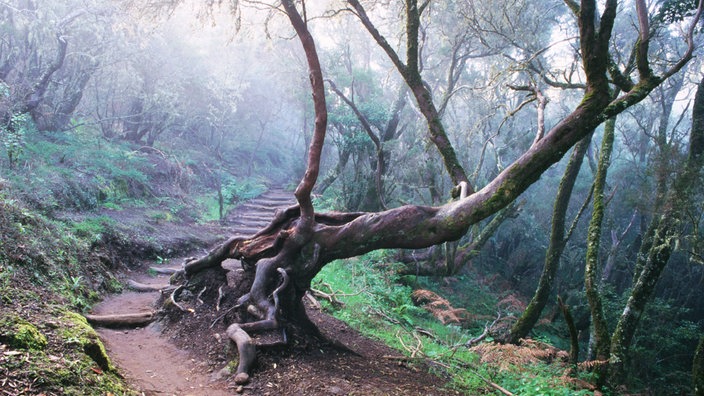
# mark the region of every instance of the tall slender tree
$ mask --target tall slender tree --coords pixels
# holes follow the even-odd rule
[[[692,110],[692,125],[690,133],[688,156],[683,167],[672,182],[667,194],[662,212],[655,216],[650,227],[653,231],[647,236],[651,239],[643,242],[648,248],[646,258],[638,272],[625,308],[620,317],[610,341],[610,379],[612,383],[619,383],[623,381],[625,373],[624,369],[628,356],[628,351],[646,305],[653,293],[656,283],[670,258],[672,252],[686,222],[687,214],[693,204],[693,200],[701,193],[702,179],[702,168],[704,164],[704,77],[699,83]]]
[[[534,295],[518,321],[513,325],[507,340],[511,343],[517,343],[520,339],[525,338],[538,320],[550,297],[560,260],[567,242],[565,235],[565,225],[567,211],[574,186],[585,155],[591,143],[591,134],[575,146],[558,188],[554,204],[553,211],[549,245],[546,253],[543,271]]]

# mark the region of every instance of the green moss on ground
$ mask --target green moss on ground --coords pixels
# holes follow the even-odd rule
[[[40,394],[49,395],[138,395],[125,382],[112,365],[97,334],[82,316],[71,310],[86,309],[106,287],[104,280],[115,280],[113,276],[94,254],[89,243],[39,214],[31,213],[15,201],[0,196],[0,332],[0,383],[3,391],[18,395]]]
[[[15,349],[32,350],[43,350],[47,345],[47,337],[39,331],[36,326],[14,315],[10,315],[0,320],[0,342],[6,344],[10,347]]]
[[[62,328],[62,336],[67,344],[75,344],[82,348],[85,353],[104,371],[116,371],[108,356],[104,346],[95,330],[91,327],[83,316],[73,312],[66,311],[62,318],[63,325]]]

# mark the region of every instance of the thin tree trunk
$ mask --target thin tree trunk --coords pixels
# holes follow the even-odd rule
[[[695,396],[704,396],[704,335],[700,340],[700,341],[696,350],[693,362],[692,376],[693,380],[693,391]]]
[[[585,155],[591,142],[591,133],[576,145],[568,163],[557,191],[553,211],[550,241],[546,255],[543,271],[534,295],[527,307],[519,319],[513,326],[507,340],[510,343],[517,343],[521,338],[525,338],[538,320],[548,300],[553,287],[555,277],[566,242],[565,237],[565,218],[574,186]]]
[[[349,160],[351,154],[350,150],[346,149],[342,149],[339,153],[339,159],[337,164],[333,170],[327,174],[325,178],[318,184],[317,193],[322,194],[334,183],[344,170]]]
[[[575,325],[573,318],[567,305],[563,303],[562,299],[558,295],[558,305],[567,325],[570,336],[570,341],[569,362],[572,364],[577,364],[579,355],[579,345],[578,332]]]
[[[371,124],[366,117],[358,108],[354,102],[350,99],[341,91],[340,91],[332,80],[327,80],[330,87],[337,95],[338,97],[346,103],[355,114],[363,129],[373,143],[375,148],[376,160],[376,166],[373,187],[368,187],[366,194],[367,196],[371,195],[379,201],[373,204],[363,206],[379,209],[387,209],[384,196],[383,176],[386,170],[385,165],[384,152],[382,142],[379,137],[375,134]],[[372,199],[363,199],[363,202],[372,201]]]
[[[611,348],[612,364],[609,371],[610,380],[615,384],[623,382],[625,378],[625,367],[628,351],[644,309],[669,258],[680,233],[679,229],[686,220],[685,216],[693,204],[692,199],[701,187],[702,167],[704,163],[704,77],[698,87],[692,112],[692,125],[688,158],[682,170],[675,178],[666,198],[662,214],[654,220],[655,224],[652,241],[648,242],[650,246],[646,259],[631,292],[630,296],[619,320],[611,340]]]
[[[606,121],[600,156],[594,183],[593,211],[588,230],[585,275],[585,289],[590,308],[594,343],[594,352],[596,360],[609,360],[609,332],[603,310],[599,279],[599,255],[602,226],[606,203],[604,195],[607,174],[615,136],[615,118],[611,118]],[[605,371],[605,365],[600,365],[596,367],[599,374],[599,382],[603,384]]]
[[[417,0],[406,0],[406,64],[402,62],[398,55],[372,23],[362,5],[356,0],[348,0],[362,23],[383,50],[394,64],[415,97],[420,110],[426,119],[428,125],[429,137],[436,147],[444,161],[445,167],[452,180],[454,185],[458,185],[461,181],[467,182],[471,194],[474,190],[469,181],[443,126],[440,115],[432,100],[432,95],[427,84],[423,81],[419,68],[419,46],[418,37],[420,26],[420,16],[427,5],[427,2],[418,7]]]
[[[313,135],[310,144],[306,169],[305,173],[294,193],[301,210],[300,219],[295,231],[308,233],[312,230],[314,222],[314,210],[311,198],[311,194],[319,173],[321,156],[325,138],[327,125],[327,110],[324,83],[321,67],[313,38],[307,28],[307,22],[302,19],[291,0],[283,0],[282,4],[294,29],[298,36],[303,48],[309,68],[309,75],[313,97],[315,118]]]

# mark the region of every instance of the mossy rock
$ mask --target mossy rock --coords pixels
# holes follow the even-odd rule
[[[98,335],[83,316],[73,312],[67,311],[62,315],[62,320],[66,325],[62,335],[66,343],[75,343],[80,345],[84,351],[99,367],[105,371],[114,371],[115,369],[110,360],[103,344]]]
[[[6,344],[12,348],[16,349],[35,350],[43,350],[48,344],[47,338],[36,326],[17,316],[9,316],[0,320],[0,342]]]

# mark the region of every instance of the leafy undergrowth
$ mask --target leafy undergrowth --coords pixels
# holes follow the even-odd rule
[[[98,132],[85,127],[78,127],[70,132],[38,132],[28,135],[19,161],[20,165],[3,169],[5,181],[14,188],[13,195],[34,209],[55,217],[70,216],[85,212],[126,211],[140,209],[140,214],[152,223],[166,223],[174,221],[201,222],[219,220],[220,208],[224,212],[264,192],[267,188],[267,179],[254,176],[242,176],[240,167],[223,163],[198,147],[189,146],[167,147],[154,147],[140,146],[116,140],[106,140]],[[0,169],[5,162],[0,154]]]
[[[114,369],[97,335],[78,312],[85,310],[99,298],[100,293],[116,291],[121,285],[91,247],[90,241],[76,236],[70,226],[49,220],[0,195],[0,388],[5,395],[41,394],[50,395],[80,395],[133,394]]]
[[[112,367],[96,335],[78,313],[84,313],[105,294],[119,291],[122,286],[115,274],[139,264],[140,260],[153,260],[210,245],[221,237],[223,231],[219,225],[207,224],[202,214],[212,212],[213,201],[205,198],[219,196],[215,185],[224,185],[225,210],[259,193],[266,187],[262,181],[254,178],[235,178],[222,171],[224,180],[219,184],[209,170],[214,164],[206,164],[203,153],[193,151],[194,160],[179,159],[158,149],[107,141],[89,130],[78,128],[72,132],[36,133],[27,136],[26,146],[16,166],[9,167],[0,155],[0,339],[0,395],[44,394],[49,395],[128,395],[133,393]]]
[[[453,387],[467,394],[500,394],[502,389],[517,395],[580,395],[593,394],[587,381],[570,376],[571,368],[566,362],[567,353],[544,343],[529,340],[518,346],[497,344],[489,337],[477,342],[484,330],[484,325],[493,321],[491,314],[502,300],[486,292],[477,292],[482,288],[467,276],[456,281],[466,283],[466,289],[475,288],[476,303],[464,306],[469,314],[461,315],[462,311],[451,307],[454,313],[465,317],[458,324],[446,319],[444,324],[427,309],[414,305],[411,297],[414,288],[408,284],[418,285],[416,280],[394,276],[384,252],[376,252],[357,259],[334,262],[325,267],[314,281],[313,287],[323,292],[318,296],[325,310],[371,338],[378,339],[404,353],[410,360],[419,359],[428,361],[435,374],[448,379]]]

